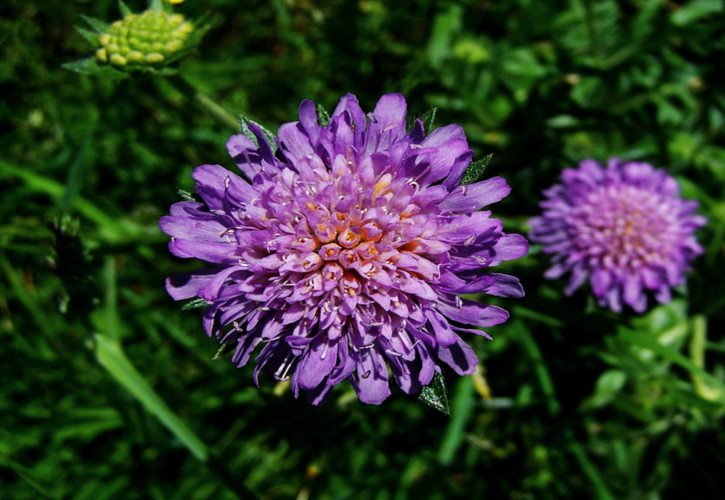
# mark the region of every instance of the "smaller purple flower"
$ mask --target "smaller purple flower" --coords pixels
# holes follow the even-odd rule
[[[570,295],[588,280],[600,305],[621,313],[623,302],[640,314],[647,309],[647,291],[653,292],[657,302],[666,303],[671,299],[671,288],[686,283],[685,274],[692,259],[703,252],[695,237],[695,230],[707,223],[704,218],[695,214],[697,202],[682,199],[676,181],[662,169],[656,169],[647,163],[627,162],[612,157],[605,168],[594,160],[583,160],[577,169],[568,168],[563,171],[560,182],[544,192],[546,199],[540,203],[544,214],[531,219],[531,240],[542,245],[544,253],[551,254],[553,265],[544,275],[551,280],[569,274],[565,294]]]

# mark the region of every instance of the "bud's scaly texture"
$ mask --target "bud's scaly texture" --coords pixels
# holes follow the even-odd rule
[[[96,53],[97,60],[101,63],[109,63],[118,67],[138,65],[155,65],[163,63],[184,48],[190,35],[194,30],[193,24],[185,19],[183,15],[154,10],[148,10],[139,14],[130,14],[110,25],[108,31],[98,36],[101,46]]]

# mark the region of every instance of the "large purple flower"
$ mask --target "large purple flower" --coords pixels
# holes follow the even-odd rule
[[[695,230],[705,224],[705,219],[695,214],[698,203],[681,199],[676,181],[664,171],[645,163],[625,162],[612,158],[605,167],[592,160],[583,160],[577,169],[564,169],[561,182],[545,191],[546,198],[541,204],[544,214],[531,220],[531,240],[542,244],[544,253],[552,254],[553,265],[544,276],[553,279],[571,273],[564,293],[570,295],[588,279],[599,304],[620,313],[624,302],[640,314],[647,309],[647,290],[651,291],[660,304],[671,299],[671,287],[684,284],[690,261],[702,251],[694,236]]]
[[[505,297],[521,297],[524,293],[516,277],[488,272],[488,268],[527,253],[527,242],[522,236],[504,234],[501,222],[480,208],[504,198],[511,189],[501,177],[463,186],[458,186],[472,156],[462,128],[454,124],[440,128],[426,136],[420,119],[406,132],[406,102],[400,94],[384,95],[367,118],[352,94],[340,100],[327,126],[319,125],[313,101],[302,101],[299,121],[282,125],[275,140],[279,149],[276,154],[258,127],[249,125],[257,140],[235,134],[226,147],[248,181],[218,165],[201,165],[193,173],[201,203],[187,201],[174,204],[159,225],[172,239],[168,248],[177,257],[202,259],[210,266],[192,275],[168,280],[166,289],[175,300],[202,297],[208,304],[204,317],[205,330],[223,343],[237,343],[232,359],[237,366],[244,366],[259,345],[254,380],[262,370],[281,380],[291,377],[292,392],[309,391],[313,403],[320,403],[333,385],[349,380],[363,402],[378,404],[389,396],[389,369],[402,390],[411,394],[428,384],[442,362],[460,374],[472,374],[478,361],[474,351],[460,338],[459,333],[486,335],[482,330],[461,326],[488,327],[508,320],[506,310],[462,299],[459,295],[481,293]]]

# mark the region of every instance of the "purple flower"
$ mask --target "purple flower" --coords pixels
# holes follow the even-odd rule
[[[207,334],[237,345],[231,361],[243,367],[258,347],[254,379],[263,370],[281,381],[289,378],[293,392],[308,391],[314,404],[320,403],[333,385],[348,379],[364,403],[379,404],[390,395],[388,370],[402,390],[412,394],[429,383],[442,362],[461,375],[475,371],[477,355],[460,337],[461,333],[488,336],[483,330],[463,326],[486,327],[505,322],[509,314],[501,308],[461,299],[459,295],[481,293],[504,297],[521,297],[524,293],[516,277],[488,272],[488,268],[527,253],[525,237],[503,233],[501,222],[480,209],[507,196],[511,188],[499,177],[465,186],[458,185],[472,155],[461,126],[442,126],[427,136],[420,119],[406,132],[406,102],[401,94],[384,95],[367,117],[351,93],[340,100],[327,126],[319,125],[313,101],[302,101],[299,111],[300,121],[281,125],[276,138],[276,154],[258,127],[249,124],[256,141],[242,135],[231,136],[226,147],[246,179],[217,165],[201,165],[193,173],[201,203],[187,201],[174,204],[159,225],[172,238],[168,248],[176,256],[203,260],[209,265],[195,274],[168,280],[167,291],[176,300],[200,297],[208,302],[203,321]]]
[[[540,204],[544,211],[542,216],[531,219],[531,240],[542,244],[544,253],[552,254],[553,265],[544,276],[553,279],[570,274],[565,294],[570,295],[588,279],[599,304],[620,313],[623,302],[639,313],[647,309],[647,290],[652,292],[659,303],[667,303],[671,297],[671,287],[684,284],[690,261],[702,251],[694,236],[695,230],[706,223],[704,218],[695,214],[698,203],[681,199],[676,181],[663,170],[638,162],[624,162],[614,158],[609,160],[606,168],[592,160],[583,160],[577,169],[565,169],[562,174],[562,182],[545,191],[546,199]]]

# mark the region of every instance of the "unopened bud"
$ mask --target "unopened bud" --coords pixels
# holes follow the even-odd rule
[[[97,60],[102,63],[109,62],[116,66],[137,65],[156,65],[168,60],[171,56],[183,50],[190,35],[194,30],[193,24],[185,19],[183,15],[154,10],[148,10],[138,14],[130,14],[110,25],[107,32],[98,36],[101,46],[96,53]]]

